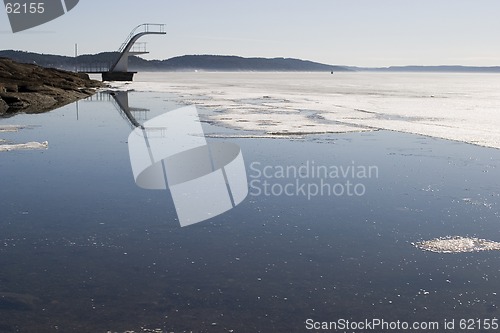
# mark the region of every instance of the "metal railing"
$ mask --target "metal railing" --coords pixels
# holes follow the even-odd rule
[[[132,47],[130,50],[130,52],[146,53],[147,51],[147,42],[136,42]]]
[[[111,100],[111,95],[107,92],[97,92],[97,93],[84,99],[83,102],[110,102]]]
[[[117,51],[121,53],[125,48],[132,38],[136,35],[140,33],[149,32],[161,33],[165,33],[165,24],[146,23],[144,24],[138,25],[138,26],[134,28],[124,42]]]
[[[91,73],[95,73],[108,72],[112,64],[108,63],[91,63],[89,64],[78,64],[77,67],[77,72]]]

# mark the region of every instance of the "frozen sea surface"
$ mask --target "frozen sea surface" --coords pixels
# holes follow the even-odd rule
[[[231,73],[183,72],[179,73],[140,73],[134,83],[112,83],[115,88],[140,91],[171,92],[178,96],[178,102],[203,106],[213,111],[207,116],[212,121],[234,128],[260,132],[264,135],[295,135],[383,130],[391,130],[459,141],[489,147],[500,148],[500,76],[491,74],[384,73],[276,73]]]

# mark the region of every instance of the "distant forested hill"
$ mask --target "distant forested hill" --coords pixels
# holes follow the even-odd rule
[[[297,59],[289,58],[247,58],[235,56],[207,55],[186,55],[163,60],[146,60],[142,58],[134,56],[129,58],[129,69],[132,71],[180,71],[184,70],[227,71],[333,71],[337,72],[342,71],[350,71],[352,70],[342,66],[335,66]],[[117,52],[108,52],[91,55],[81,55],[76,58],[72,57],[8,50],[0,51],[0,57],[7,57],[19,62],[28,63],[35,63],[42,66],[66,69],[72,70],[76,68],[81,68],[83,69],[109,67],[118,56]]]
[[[168,70],[177,70],[181,69],[196,70],[231,71],[351,71],[343,66],[335,66],[297,59],[289,58],[246,58],[235,56],[205,55],[186,55],[168,59],[161,62],[161,67]]]

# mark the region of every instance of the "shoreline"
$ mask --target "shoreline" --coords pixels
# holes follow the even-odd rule
[[[438,116],[431,118],[422,118],[423,122],[419,124],[420,117],[393,115],[358,108],[348,105],[332,105],[337,102],[334,96],[311,95],[308,85],[304,94],[293,95],[283,89],[287,88],[281,81],[277,91],[270,91],[268,95],[262,95],[266,87],[257,91],[256,81],[251,81],[250,87],[244,85],[224,88],[226,82],[220,81],[220,73],[216,73],[218,80],[212,81],[204,79],[207,73],[196,73],[177,75],[167,82],[158,79],[164,78],[163,73],[140,73],[139,80],[154,75],[151,81],[119,82],[112,82],[106,85],[98,81],[87,79],[92,87],[80,89],[79,95],[71,95],[64,100],[48,107],[32,111],[28,108],[15,113],[5,114],[0,113],[0,118],[7,118],[19,113],[40,113],[53,110],[103,91],[121,91],[152,92],[172,95],[176,102],[182,104],[194,104],[205,110],[202,115],[205,121],[224,128],[241,132],[240,136],[262,138],[287,138],[291,139],[343,133],[388,131],[406,134],[414,134],[435,139],[442,139],[487,148],[500,149],[500,144],[494,134],[485,131],[488,136],[476,140],[477,128],[462,128],[458,125],[467,125],[465,120],[453,127],[441,124]],[[412,129],[400,128],[405,123],[413,125],[416,123],[421,127]],[[28,96],[35,97],[35,106],[38,92],[29,92]],[[350,111],[355,114],[345,119]],[[348,107],[354,110],[337,110]],[[489,139],[491,142],[484,142],[484,138]],[[245,76],[240,82],[249,79]],[[68,73],[77,76],[81,74]],[[195,81],[201,77],[202,81]],[[252,76],[256,73],[247,73]],[[93,87],[96,83],[99,87]]]
[[[69,72],[50,68],[46,68],[33,64],[25,64],[19,63],[7,58],[0,58],[0,118],[8,118],[20,113],[34,114],[35,113],[42,113],[54,110],[63,106],[91,96],[97,92],[97,89],[106,86],[101,81],[91,80],[87,74]]]
[[[5,119],[20,114],[38,114],[54,110],[88,97],[94,95],[99,87],[104,87],[103,83],[90,79],[87,74],[68,72],[49,68],[45,68],[32,64],[21,64],[6,58],[0,58],[0,119]],[[23,150],[41,150],[48,149],[48,141],[32,141],[20,143],[14,143],[0,138],[0,152]],[[11,132],[19,132],[24,126],[0,126],[0,133]]]

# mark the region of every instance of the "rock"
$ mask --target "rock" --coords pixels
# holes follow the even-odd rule
[[[0,102],[0,115],[11,115],[18,112],[33,113],[39,113],[49,111],[80,99],[85,98],[94,94],[96,88],[103,87],[103,83],[99,81],[90,80],[88,75],[84,73],[76,73],[49,68],[45,68],[32,64],[24,64],[16,62],[6,58],[0,58],[0,97],[3,102]]]
[[[18,86],[15,84],[5,84],[4,87],[5,88],[5,92],[18,92]]]
[[[7,103],[0,97],[0,115],[5,114],[7,111],[9,107]]]
[[[22,109],[28,107],[30,104],[26,102],[14,95],[8,94],[1,94],[0,97],[3,100],[7,103],[9,109],[15,110],[16,109]],[[14,111],[8,110],[12,112]]]
[[[41,84],[28,84],[26,85],[19,85],[18,88],[18,92],[23,92],[21,93],[28,92],[50,92],[51,90],[47,87]]]

